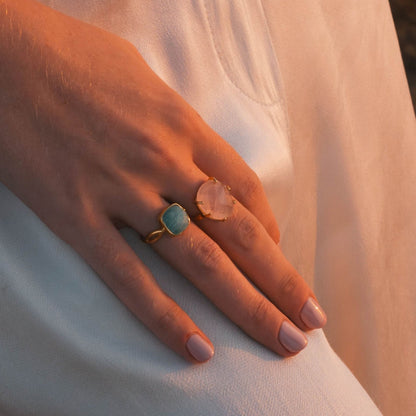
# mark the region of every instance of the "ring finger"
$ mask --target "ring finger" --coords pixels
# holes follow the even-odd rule
[[[174,238],[164,236],[152,246],[159,254],[192,282],[199,289],[221,310],[233,321],[255,339],[280,355],[287,356],[299,351],[306,346],[307,341],[304,335],[265,297],[255,289],[218,245],[198,227],[191,223],[184,233]],[[137,230],[141,235],[145,236],[161,227],[157,219],[159,214],[170,204],[165,202],[160,204],[159,208],[139,217],[136,210],[126,214],[123,220]],[[133,203],[132,208],[139,205]]]
[[[226,221],[213,221],[208,217],[195,222],[199,227],[218,244],[227,255],[272,302],[302,330],[309,330],[323,327],[326,323],[326,316],[319,304],[313,292],[302,277],[285,257],[280,248],[272,238],[261,221],[250,210],[234,199],[235,203],[232,209],[232,213]],[[170,181],[165,192],[169,192],[168,199],[176,195],[178,201],[185,207],[192,216],[198,212],[195,202],[197,192],[201,184],[214,185],[205,174],[195,167],[194,170],[188,169],[187,173]],[[210,203],[210,199],[224,200],[224,194],[217,196],[212,189],[219,188],[215,192],[224,191],[224,186],[211,186],[211,191],[205,192],[208,204],[213,206],[217,203]],[[234,190],[241,194],[245,193],[241,190]]]

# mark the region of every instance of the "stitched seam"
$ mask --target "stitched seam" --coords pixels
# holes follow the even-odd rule
[[[285,86],[283,81],[283,77],[280,69],[280,65],[272,39],[270,28],[269,20],[265,12],[264,7],[263,0],[259,0],[261,5],[267,32],[270,40],[270,44],[273,52],[276,65],[275,71],[276,71],[278,83],[277,87],[279,96],[279,101],[283,110],[285,122],[285,126],[282,126],[279,117],[272,117],[277,119],[278,123],[287,134],[288,141],[290,148],[292,142],[291,138],[292,138],[291,126],[289,122],[288,110],[287,103],[287,98]],[[292,159],[292,154],[290,151],[291,157]]]
[[[211,37],[218,60],[223,71],[227,78],[244,96],[248,98],[252,101],[260,105],[267,107],[272,107],[276,105],[281,103],[281,98],[277,92],[276,98],[268,102],[261,101],[253,97],[243,90],[232,77],[232,72],[219,49],[211,22],[212,16],[209,11],[207,5],[207,0],[204,0],[204,7],[207,21]]]

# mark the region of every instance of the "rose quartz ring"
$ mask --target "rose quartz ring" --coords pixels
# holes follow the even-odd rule
[[[230,187],[223,184],[214,177],[211,177],[201,185],[198,189],[195,202],[202,215],[197,218],[206,217],[218,221],[224,221],[232,215],[233,207],[236,202],[230,192]]]

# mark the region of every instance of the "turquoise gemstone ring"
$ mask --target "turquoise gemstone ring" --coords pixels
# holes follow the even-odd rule
[[[165,232],[172,236],[177,236],[183,233],[188,226],[190,222],[190,218],[185,210],[182,206],[177,203],[173,203],[163,210],[159,216],[159,221],[162,226],[163,227],[148,234],[144,239],[145,243],[153,244],[161,238]]]

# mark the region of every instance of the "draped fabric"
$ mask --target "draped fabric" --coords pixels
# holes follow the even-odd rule
[[[176,300],[213,341],[217,353],[209,363],[192,367],[166,348],[131,315],[74,250],[53,234],[33,213],[0,183],[0,411],[8,415],[282,415],[380,415],[361,383],[385,415],[409,415],[414,410],[416,313],[415,255],[416,232],[414,210],[416,203],[416,126],[388,3],[380,0],[315,2],[262,0],[239,1],[191,0],[176,2],[131,0],[44,0],[47,5],[122,36],[133,43],[154,71],[196,108],[208,124],[229,142],[259,175],[281,229],[283,251],[315,291],[329,318],[325,331],[311,331],[307,348],[295,358],[281,359],[253,341],[227,319],[187,281],[168,266],[129,227],[122,230],[123,236],[150,268],[164,290]]]

